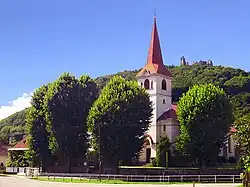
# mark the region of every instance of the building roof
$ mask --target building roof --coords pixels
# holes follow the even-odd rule
[[[146,72],[150,73],[148,74],[153,74],[155,73],[164,75],[170,77],[172,77],[172,75],[168,69],[166,67],[163,62],[159,38],[157,28],[156,22],[156,18],[154,18],[153,31],[152,29],[151,40],[150,45],[148,53],[147,63],[143,69],[136,75],[138,76],[142,76]]]
[[[172,105],[172,108],[163,113],[157,120],[158,121],[170,119],[177,120],[176,109],[177,109],[177,105]]]
[[[8,145],[7,145],[4,143],[0,141],[0,156],[7,156],[8,154]]]
[[[20,141],[13,147],[8,149],[9,150],[28,150],[28,145],[27,144],[26,137],[24,138]]]
[[[157,120],[158,121],[170,119],[177,120],[176,109],[177,111],[177,105],[173,104],[171,109],[168,110],[161,115]],[[232,128],[231,126],[229,132],[232,133],[236,133],[237,131],[238,130],[234,127],[233,126],[235,125],[232,125]]]

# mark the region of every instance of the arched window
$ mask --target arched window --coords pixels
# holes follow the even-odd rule
[[[154,84],[152,80],[151,83],[151,89],[154,89],[153,83]]]
[[[163,104],[167,103],[166,102],[164,98],[163,100]]]
[[[143,83],[141,81],[141,87],[143,87]]]
[[[144,87],[145,89],[149,89],[149,80],[147,78],[144,82]]]
[[[162,90],[166,90],[167,89],[166,80],[164,78],[162,81]]]

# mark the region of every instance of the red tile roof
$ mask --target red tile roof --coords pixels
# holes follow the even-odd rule
[[[236,133],[237,131],[237,129],[233,127],[230,127],[230,132],[232,133]]]
[[[157,120],[158,121],[170,119],[177,120],[177,116],[176,113],[177,109],[177,105],[175,104],[173,104],[172,107],[172,109],[170,109],[162,114]],[[229,132],[234,133],[238,132],[237,131],[237,130],[236,128],[232,126],[232,128],[231,126]]]
[[[169,119],[177,120],[176,109],[177,109],[177,105],[172,105],[172,108],[163,113],[157,120],[158,121]]]
[[[177,109],[177,105],[176,104],[172,104],[172,108],[176,113]]]
[[[24,138],[16,144],[13,148],[28,148],[27,142],[26,141],[26,137]]]
[[[149,72],[149,74],[153,74],[156,73],[164,75],[170,77],[172,77],[172,75],[168,69],[164,66],[161,50],[160,43],[158,34],[156,22],[156,18],[154,18],[154,21],[152,33],[150,45],[148,53],[147,65],[146,63],[145,67],[136,75],[138,76],[142,76],[145,72]]]

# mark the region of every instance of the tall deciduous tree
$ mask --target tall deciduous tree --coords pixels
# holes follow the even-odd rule
[[[26,118],[28,134],[27,139],[29,150],[28,152],[30,163],[33,167],[41,166],[45,169],[49,162],[50,152],[49,148],[48,147],[48,133],[46,129],[46,124],[44,108],[44,98],[47,92],[48,88],[49,87],[44,85],[35,91],[32,97],[31,103],[32,107],[27,111]]]
[[[224,91],[220,88],[211,84],[207,84],[203,85],[196,85],[191,88],[187,93],[183,95],[178,104],[177,113],[178,119],[180,123],[180,134],[178,144],[178,148],[190,154],[197,162],[198,159],[200,166],[204,166],[213,160],[212,158],[216,159],[219,152],[220,146],[222,146],[226,136],[232,123],[232,111],[230,103],[228,98]]]
[[[80,81],[73,76],[68,73],[64,73],[49,87],[48,92],[45,98],[46,119],[47,125],[47,129],[50,134],[49,142],[49,146],[53,153],[57,155],[59,164],[64,165],[68,165],[69,169],[69,173],[72,165],[83,164],[85,157],[86,152],[88,148],[88,140],[86,122],[87,115],[90,108],[96,97],[97,89],[96,85],[92,79],[88,76],[84,76],[80,77]]]
[[[243,162],[245,169],[248,169],[246,170],[250,171],[250,114],[248,114],[241,118],[237,120],[236,119],[235,126],[237,130],[237,131],[235,135],[235,139],[236,139],[240,147],[241,151],[241,158]]]
[[[139,87],[137,81],[127,81],[119,76],[114,76],[102,90],[99,97],[93,105],[89,113],[88,122],[89,129],[92,134],[92,144],[95,149],[99,150],[98,145],[98,140],[100,140],[100,151],[102,158],[103,166],[111,167],[116,170],[120,161],[124,164],[130,164],[133,158],[138,155],[143,144],[143,137],[148,128],[151,116],[152,109],[148,94],[146,92],[143,88]]]

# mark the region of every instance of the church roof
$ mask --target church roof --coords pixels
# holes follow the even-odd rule
[[[172,108],[163,113],[157,120],[158,121],[170,119],[177,120],[176,109],[177,109],[177,105],[172,105]]]
[[[155,73],[164,75],[169,77],[173,77],[172,76],[170,72],[166,67],[163,62],[163,61],[160,44],[157,28],[156,22],[156,18],[154,18],[153,30],[152,31],[151,40],[149,49],[148,54],[147,63],[143,69],[137,74],[137,76],[141,76],[146,72],[153,74]]]
[[[156,120],[159,121],[170,119],[177,120],[176,109],[177,111],[177,106],[176,104],[172,104],[172,108],[163,113],[163,114]],[[234,124],[232,124],[232,126],[230,128],[229,132],[232,133],[236,133],[237,131],[237,130],[234,126]]]

